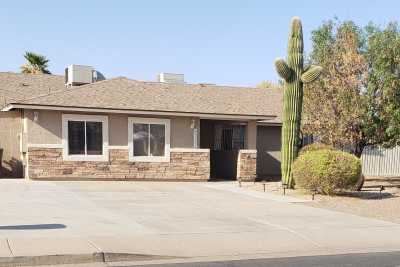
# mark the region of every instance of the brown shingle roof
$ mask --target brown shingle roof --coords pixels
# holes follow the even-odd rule
[[[215,114],[262,116],[278,116],[274,121],[280,122],[282,106],[282,91],[275,89],[269,89],[193,84],[172,84],[132,80],[121,77],[81,86],[65,88],[63,80],[59,80],[58,75],[55,79],[63,85],[53,86],[55,90],[45,95],[48,87],[48,82],[42,82],[33,88],[44,86],[44,89],[38,89],[38,95],[30,94],[34,97],[9,101],[9,103],[17,104],[40,105],[68,107],[77,107],[145,111],[158,111]],[[8,86],[3,83],[0,74],[0,88]],[[47,79],[46,75],[39,75]]]
[[[0,72],[0,107],[4,107],[8,103],[19,101],[42,95],[47,95],[47,94],[56,92],[61,90],[65,90],[64,81],[64,77],[59,75],[37,74],[27,74],[7,72]]]

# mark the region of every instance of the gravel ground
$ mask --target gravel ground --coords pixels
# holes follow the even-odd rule
[[[339,196],[333,196],[315,195],[314,201],[302,203],[304,205],[349,213],[393,222],[400,223],[400,178],[375,178],[368,178],[364,185],[365,187],[362,191],[345,193]],[[283,190],[280,181],[271,181],[265,183],[265,191],[276,194],[283,194]],[[306,199],[312,199],[312,196],[300,190],[286,190],[286,194],[290,196]],[[257,182],[255,183],[244,183],[243,187],[259,191],[263,191],[264,186],[262,182]],[[385,190],[380,194],[378,188],[368,188],[368,186],[379,186],[384,184]]]

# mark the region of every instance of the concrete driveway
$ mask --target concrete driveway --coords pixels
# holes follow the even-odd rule
[[[0,180],[0,257],[27,255],[74,254],[101,251],[209,259],[228,258],[245,258],[312,255],[359,252],[400,250],[400,225],[393,223],[305,206],[298,200],[288,197],[281,197],[238,187],[236,183],[230,182],[211,183],[133,182],[47,182],[16,180]]]

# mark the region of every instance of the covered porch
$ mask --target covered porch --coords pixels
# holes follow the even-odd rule
[[[256,151],[257,121],[242,121],[218,120],[200,119],[200,148],[210,149],[210,180],[236,180],[251,181],[256,178],[257,150]]]

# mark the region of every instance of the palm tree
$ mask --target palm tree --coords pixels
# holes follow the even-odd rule
[[[48,67],[48,63],[49,61],[45,56],[31,52],[25,52],[24,56],[27,61],[27,63],[21,66],[21,72],[23,73],[38,74],[51,74],[49,70],[47,69]]]

